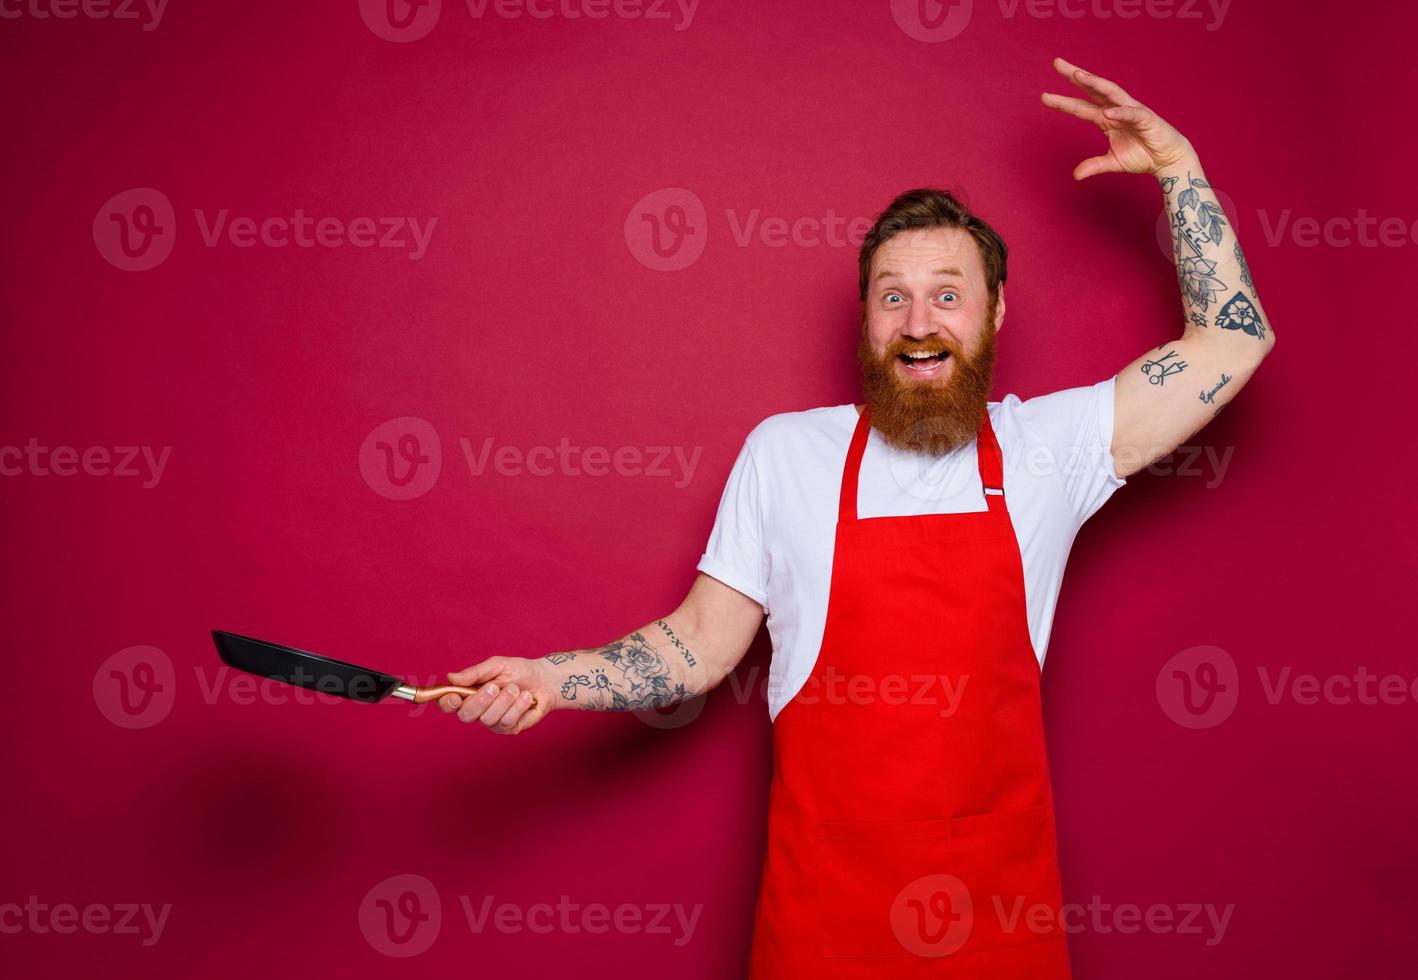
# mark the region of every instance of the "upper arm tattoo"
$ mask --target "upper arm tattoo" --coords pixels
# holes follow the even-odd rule
[[[1164,384],[1166,378],[1182,372],[1187,366],[1186,361],[1174,360],[1178,354],[1173,350],[1158,358],[1146,360],[1141,366],[1141,371],[1147,376],[1151,384],[1160,386]]]
[[[1213,415],[1219,413],[1224,404],[1218,404],[1215,401],[1217,393],[1232,380],[1231,375],[1222,373],[1218,382],[1212,387],[1201,392],[1199,398],[1204,404],[1216,404],[1216,406]]]
[[[1239,241],[1233,242],[1233,250],[1234,256],[1239,265],[1242,283],[1253,292],[1255,288],[1251,279],[1248,264]]]
[[[681,653],[690,667],[696,666],[696,661],[687,647],[674,633],[665,621],[661,620],[656,623],[665,633],[671,642]]]
[[[1215,323],[1223,329],[1242,331],[1261,340],[1265,340],[1265,327],[1257,309],[1248,297],[1242,292],[1238,291],[1221,309],[1216,316]]]

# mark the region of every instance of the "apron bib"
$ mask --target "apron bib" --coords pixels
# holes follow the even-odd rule
[[[956,980],[1069,980],[1067,945],[1059,919],[1061,899],[1051,792],[1042,723],[1039,668],[1029,636],[1021,555],[1004,499],[1001,452],[986,414],[976,441],[986,512],[858,518],[858,475],[870,428],[868,410],[862,409],[844,465],[824,637],[812,674],[775,720],[767,848],[756,910],[750,969],[752,979],[944,977]]]

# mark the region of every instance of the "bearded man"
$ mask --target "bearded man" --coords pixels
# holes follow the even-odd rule
[[[1189,140],[1116,85],[1056,58],[1055,68],[1088,98],[1044,94],[1044,104],[1096,124],[1108,136],[1109,152],[1078,164],[1075,179],[1111,172],[1149,173],[1158,180],[1171,218],[1183,305],[1180,337],[1149,351],[1108,379],[1022,401],[1013,395],[989,402],[997,334],[1004,322],[1007,249],[999,234],[948,192],[922,188],[899,195],[877,218],[859,253],[861,332],[858,354],[865,402],[771,415],[750,432],[728,479],[698,577],[676,611],[606,646],[553,653],[538,660],[495,657],[448,677],[478,693],[442,699],[443,709],[502,734],[523,731],[557,707],[630,710],[664,706],[714,688],[740,661],[766,614],[773,648],[768,697],[775,738],[768,834],[749,965],[753,978],[846,977],[1067,978],[1069,970],[1038,682],[1067,555],[1078,529],[1129,476],[1191,436],[1243,387],[1275,343],[1242,255]]]

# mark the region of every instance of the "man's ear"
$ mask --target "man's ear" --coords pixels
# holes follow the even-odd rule
[[[1002,282],[998,288],[998,297],[995,314],[995,327],[997,332],[1001,329],[1006,309],[1004,290],[1004,285]]]

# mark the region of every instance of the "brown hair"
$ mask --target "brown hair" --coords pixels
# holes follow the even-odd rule
[[[973,213],[950,192],[931,188],[920,188],[903,192],[878,216],[863,242],[859,255],[859,288],[861,302],[866,300],[872,259],[878,247],[900,231],[913,228],[956,227],[963,229],[974,238],[982,256],[987,287],[991,297],[991,308],[998,297],[998,286],[1007,280],[1007,245],[993,228]]]

